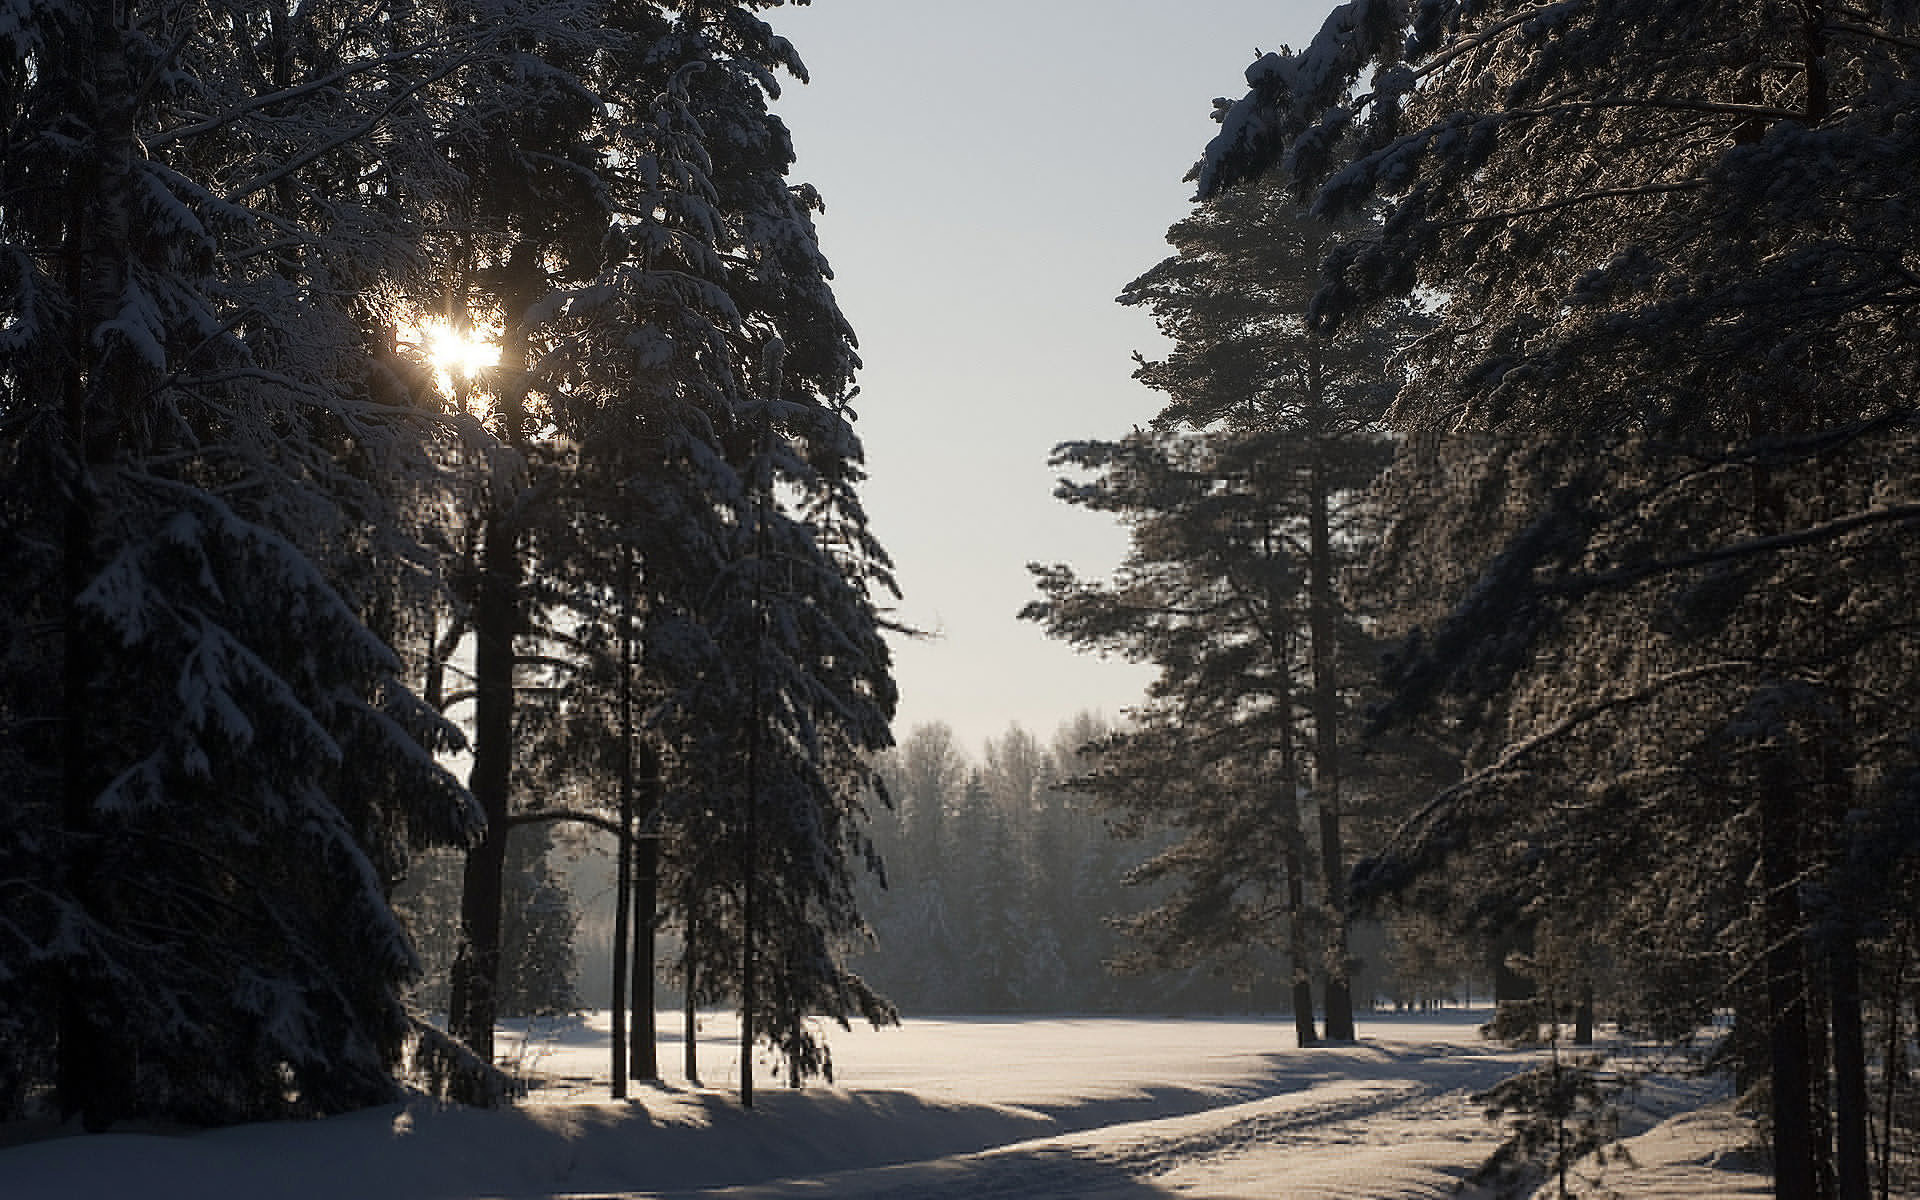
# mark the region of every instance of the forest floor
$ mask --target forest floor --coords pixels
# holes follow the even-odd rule
[[[315,1122],[266,1124],[190,1134],[137,1131],[46,1139],[0,1151],[0,1194],[11,1200],[117,1196],[133,1200],[785,1200],[1026,1200],[1030,1198],[1273,1200],[1406,1200],[1483,1194],[1459,1185],[1506,1135],[1470,1096],[1543,1060],[1547,1052],[1490,1045],[1477,1035],[1484,1011],[1364,1018],[1357,1044],[1294,1049],[1290,1020],[1231,1018],[910,1018],[900,1029],[829,1031],[838,1083],[792,1090],[762,1073],[753,1112],[735,1102],[738,1060],[729,1017],[706,1016],[698,1040],[705,1085],[642,1084],[627,1103],[609,1099],[606,1018],[516,1024],[505,1039],[513,1067],[533,1088],[514,1109],[475,1112],[420,1100]],[[1714,1084],[1616,1043],[1610,1061],[1640,1079],[1618,1102],[1629,1160],[1607,1162],[1597,1182],[1574,1178],[1572,1194],[1639,1200],[1754,1200],[1771,1195],[1768,1175],[1740,1148],[1754,1133]],[[675,1079],[682,1060],[676,1017],[662,1013],[661,1069]]]

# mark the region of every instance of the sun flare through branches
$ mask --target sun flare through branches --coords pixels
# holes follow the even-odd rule
[[[425,349],[427,358],[435,370],[454,380],[470,380],[499,363],[500,347],[492,338],[492,331],[473,327],[462,328],[443,321],[429,321],[420,327],[420,343]]]

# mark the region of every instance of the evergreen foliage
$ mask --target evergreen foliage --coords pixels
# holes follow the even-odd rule
[[[1618,1097],[1628,1084],[1607,1076],[1600,1054],[1562,1058],[1557,1052],[1548,1063],[1512,1077],[1473,1097],[1489,1120],[1504,1120],[1508,1135],[1492,1155],[1470,1178],[1475,1183],[1490,1187],[1500,1200],[1544,1194],[1548,1186],[1559,1200],[1586,1194],[1608,1195],[1590,1190],[1609,1161],[1631,1162],[1628,1152],[1619,1143]]]
[[[1143,970],[1114,970],[1129,957],[1129,942],[1116,917],[1167,890],[1163,886],[1128,886],[1126,878],[1165,839],[1158,833],[1135,839],[1115,838],[1106,814],[1065,785],[1091,765],[1087,752],[1113,733],[1106,721],[1085,714],[1061,728],[1047,746],[1016,725],[969,756],[954,744],[951,727],[939,723],[917,726],[879,764],[896,809],[875,818],[874,836],[886,865],[886,888],[867,888],[861,902],[873,925],[875,942],[854,964],[908,1013],[1009,1012],[1189,1012],[1272,1011],[1284,1006],[1283,965],[1273,954],[1247,953],[1235,971],[1218,962],[1185,961]]]
[[[6,946],[0,968],[10,1035],[54,1048],[50,1061],[31,1054],[0,1100],[16,1112],[37,1085],[53,1084],[60,1109],[96,1127],[137,1113],[216,1121],[331,1111],[388,1098],[410,1023],[399,996],[416,963],[385,898],[413,848],[465,839],[476,825],[467,795],[433,758],[460,737],[401,685],[402,664],[364,620],[410,566],[400,497],[431,474],[431,429],[380,393],[367,349],[375,317],[352,288],[357,272],[402,271],[405,230],[369,189],[315,199],[356,160],[341,132],[369,113],[411,54],[384,55],[375,30],[323,5],[294,14],[239,3],[218,24],[196,13],[63,2],[9,12],[1,185],[0,557],[6,561],[0,738],[8,765]],[[364,551],[352,573],[334,571],[342,544]],[[365,84],[352,100],[333,83]]]
[[[1914,391],[1910,259],[1916,15],[1909,5],[1356,3],[1339,6],[1311,46],[1257,61],[1197,174],[1205,195],[1275,168],[1322,214],[1382,205],[1383,223],[1336,248],[1312,315],[1330,330],[1415,293],[1436,312],[1395,406],[1406,448],[1389,489],[1388,564],[1431,561],[1434,547],[1486,546],[1431,587],[1391,668],[1390,722],[1441,721],[1475,738],[1466,780],[1437,794],[1361,877],[1367,890],[1413,895],[1445,870],[1473,881],[1466,899],[1480,911],[1531,915],[1592,937],[1620,970],[1626,1012],[1675,1034],[1730,1006],[1747,1032],[1732,1044],[1743,1076],[1764,1067],[1780,1197],[1869,1193],[1865,968],[1911,934],[1913,841],[1903,813],[1912,746]],[[1869,841],[1882,887],[1857,883]]]
[[[94,1126],[139,1113],[210,1122],[336,1110],[394,1096],[403,1042],[416,1037],[434,1078],[474,1100],[498,1096],[487,1059],[501,1006],[561,1009],[571,921],[543,870],[551,819],[614,826],[612,798],[644,741],[663,769],[624,846],[666,846],[678,895],[735,893],[760,880],[761,1029],[802,1075],[827,1067],[807,1017],[891,1014],[838,959],[862,931],[851,880],[872,858],[860,822],[894,700],[878,611],[892,580],[860,506],[861,454],[849,406],[857,359],[811,224],[819,197],[788,180],[792,142],[766,105],[799,58],[756,14],[765,4],[273,5],[153,9],[61,0],[6,9],[0,179],[0,757],[9,800],[1,809],[0,1107],[16,1113],[47,1088]],[[419,851],[468,844],[449,1040],[401,1003],[418,963],[388,898]],[[499,367],[434,371],[427,320],[499,340]],[[764,741],[767,769],[750,785],[725,770],[746,739]],[[472,729],[471,795],[437,761],[467,742],[447,713]],[[503,977],[502,942],[560,957]],[[739,908],[706,926],[713,947],[740,945]],[[739,966],[708,981],[753,996]],[[764,824],[750,861],[741,825]]]
[[[471,629],[476,654],[474,787],[498,832],[525,810],[570,811],[611,825],[647,863],[634,877],[662,888],[636,925],[644,940],[680,906],[771,883],[753,922],[778,953],[769,969],[782,993],[753,1015],[785,1061],[813,1074],[826,1066],[804,1015],[887,1017],[886,1004],[837,966],[831,944],[859,930],[849,877],[868,860],[857,797],[866,793],[864,754],[886,744],[892,692],[876,606],[892,583],[857,498],[862,450],[851,429],[852,334],[835,306],[810,217],[819,199],[786,179],[794,155],[784,126],[766,110],[780,69],[805,78],[797,56],[747,5],[554,7],[520,44],[519,57],[482,72],[447,154],[451,169],[489,181],[485,204],[469,205],[446,281],[451,307],[502,329],[503,364],[464,395],[500,441],[470,489],[467,585],[452,624]],[[484,1048],[496,1009],[505,839],[492,831],[468,862],[465,952],[455,976],[453,1025],[467,1042]],[[734,896],[729,920],[705,924],[708,985],[733,987],[757,1010],[755,971],[722,962],[750,953],[738,927],[751,905]],[[750,782],[729,771],[740,745],[764,746],[766,770]],[[660,765],[643,798],[634,789],[638,740]],[[773,822],[763,839],[747,831],[763,817]]]
[[[1346,855],[1354,697],[1372,658],[1360,618],[1340,579],[1368,550],[1373,517],[1362,497],[1390,456],[1381,421],[1395,385],[1394,357],[1418,322],[1407,306],[1327,339],[1308,328],[1307,311],[1319,261],[1338,234],[1288,205],[1283,188],[1269,184],[1200,208],[1168,233],[1177,253],[1128,286],[1120,302],[1148,306],[1174,346],[1164,361],[1141,361],[1136,376],[1168,397],[1153,427],[1118,441],[1066,444],[1054,462],[1092,474],[1091,482],[1064,481],[1056,493],[1067,503],[1112,514],[1130,530],[1132,549],[1112,583],[1085,583],[1066,566],[1033,567],[1043,597],[1022,614],[1076,645],[1152,663],[1161,671],[1132,726],[1099,745],[1092,772],[1074,783],[1120,814],[1122,829],[1180,829],[1176,842],[1137,870],[1137,880],[1175,882],[1170,900],[1131,921],[1141,967],[1282,950],[1290,956],[1301,1043],[1316,1041],[1307,979],[1317,972],[1326,982],[1327,1036],[1345,1041],[1354,1035]]]

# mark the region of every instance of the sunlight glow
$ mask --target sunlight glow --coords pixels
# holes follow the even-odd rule
[[[500,362],[500,346],[488,338],[489,331],[474,328],[460,329],[443,322],[429,322],[421,328],[429,362],[439,371],[451,378],[470,379]]]

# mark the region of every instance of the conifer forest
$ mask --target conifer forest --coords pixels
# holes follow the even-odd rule
[[[341,1114],[424,1094],[480,1108],[521,1102],[496,1040],[503,1016],[579,1010],[580,907],[564,859],[605,864],[613,1097],[659,1077],[655,999],[738,1015],[736,1103],[755,1106],[755,1061],[782,1087],[833,1081],[832,1030],[932,1012],[1281,1012],[1296,1047],[1351,1046],[1375,1009],[1497,998],[1503,1035],[1580,1043],[1602,1026],[1686,1056],[1750,1116],[1777,1200],[1886,1200],[1920,1186],[1920,3],[1913,0],[1349,0],[1300,46],[1260,52],[1192,154],[1192,206],[1118,294],[1164,335],[1132,365],[1159,412],[1053,446],[1055,500],[1123,531],[1117,567],[1037,560],[1021,621],[1053,641],[1148,669],[1138,702],[1034,736],[1013,725],[975,758],[942,723],[900,728],[889,639],[917,638],[872,517],[855,405],[862,362],[779,98],[809,78],[774,0],[0,0],[0,1123],[225,1125]]]

